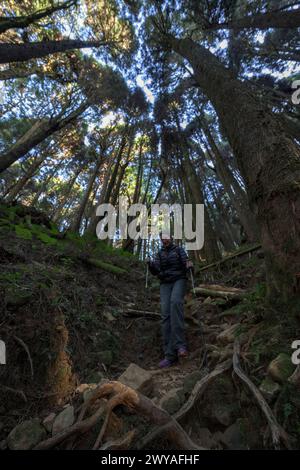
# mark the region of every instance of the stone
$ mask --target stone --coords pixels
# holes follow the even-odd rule
[[[218,341],[224,344],[231,343],[235,341],[235,335],[237,331],[240,326],[240,324],[234,324],[227,328],[223,331],[217,336],[217,341]]]
[[[235,423],[228,427],[223,434],[221,441],[227,449],[238,450],[243,450],[247,449],[247,448],[244,443],[244,437],[239,424],[240,423],[236,422]]]
[[[212,434],[208,428],[199,428],[197,431],[197,435],[200,442],[200,446],[201,446],[208,449],[212,449],[217,447],[217,443],[214,439]]]
[[[70,405],[57,415],[54,421],[52,428],[52,435],[54,435],[64,430],[69,427],[73,424],[75,419],[74,412],[74,407]]]
[[[2,431],[4,427],[4,423],[0,422],[0,433]]]
[[[272,402],[273,400],[278,394],[280,390],[280,385],[272,380],[269,376],[265,377],[261,384],[260,383],[259,389],[264,397],[268,402]]]
[[[48,432],[51,433],[52,431],[52,429],[53,423],[56,417],[56,414],[54,413],[50,413],[43,421],[43,425]]]
[[[190,394],[197,382],[202,378],[204,374],[200,371],[195,371],[185,377],[183,384],[183,389],[186,394]]]
[[[117,318],[110,312],[108,311],[107,311],[103,312],[103,314],[104,318],[110,322],[112,322],[116,321]]]
[[[159,406],[166,411],[171,415],[177,412],[180,408],[184,401],[184,393],[182,389],[176,388],[177,389],[172,389],[168,392],[161,398],[159,402]]]
[[[7,449],[8,445],[7,446],[7,442],[6,440],[2,440],[1,442],[0,440],[0,450],[3,450]]]
[[[99,362],[100,362],[107,366],[111,365],[113,361],[113,354],[111,350],[104,350],[106,351],[101,351],[97,353],[98,358]]]
[[[147,396],[151,394],[153,387],[153,382],[152,375],[150,372],[143,369],[137,365],[133,363],[131,363],[121,376],[117,379],[122,383]]]
[[[212,409],[212,418],[217,422],[224,426],[228,426],[233,423],[236,418],[236,406],[235,404],[221,403],[216,403],[214,407]]]
[[[291,361],[291,357],[285,353],[281,353],[269,364],[268,369],[268,373],[274,381],[282,384],[286,382],[293,373],[295,368]]]
[[[89,383],[98,383],[103,379],[105,378],[103,373],[100,371],[94,371],[88,376],[87,381]]]
[[[25,421],[14,428],[10,433],[7,438],[7,445],[10,450],[27,450],[31,449],[46,437],[47,434],[45,428],[40,424],[40,420],[37,418]]]

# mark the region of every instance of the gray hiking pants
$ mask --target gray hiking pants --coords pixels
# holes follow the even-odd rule
[[[160,287],[161,311],[162,319],[162,327],[163,345],[165,357],[166,358],[173,361],[177,359],[177,350],[182,347],[186,347],[184,328],[184,297],[186,290],[186,279],[180,279],[172,283],[161,284]]]

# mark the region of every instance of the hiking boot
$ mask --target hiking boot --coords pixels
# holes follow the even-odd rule
[[[182,347],[178,349],[178,353],[177,353],[179,358],[184,358],[188,357],[188,352],[186,348],[184,347]]]
[[[161,368],[167,368],[172,366],[176,364],[176,362],[178,361],[174,360],[173,361],[166,358],[164,358],[164,359],[160,361],[159,366]]]

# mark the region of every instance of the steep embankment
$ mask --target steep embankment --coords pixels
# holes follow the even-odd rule
[[[182,448],[192,446],[210,448],[271,448],[276,440],[276,430],[281,434],[279,446],[299,446],[299,427],[300,407],[296,385],[288,380],[294,370],[290,360],[290,346],[299,327],[297,308],[275,309],[264,303],[264,260],[260,249],[244,252],[208,269],[198,270],[196,282],[196,296],[189,292],[186,301],[187,338],[191,352],[188,359],[168,370],[157,370],[157,362],[161,358],[158,284],[153,278],[147,292],[144,287],[144,268],[135,257],[120,250],[115,250],[94,239],[81,238],[72,234],[64,236],[40,213],[20,206],[2,207],[0,217],[0,280],[2,304],[0,318],[1,337],[7,344],[7,366],[1,366],[0,442],[2,448],[31,448],[43,440],[45,447],[91,448],[95,445],[113,448]],[[97,384],[119,379],[122,373],[121,381],[131,387],[118,395],[114,404],[132,405],[133,410],[129,415],[123,407],[117,406],[106,423],[102,419],[104,401],[88,402]],[[170,433],[162,425],[170,419],[172,414],[180,425]],[[150,398],[137,404],[133,389]],[[66,433],[75,432],[72,445],[60,431]],[[108,397],[117,392],[117,388],[104,391]],[[277,425],[280,423],[290,435],[289,439]],[[79,438],[78,433],[85,425],[83,437]],[[79,423],[74,431],[74,420]],[[104,422],[102,434],[97,438]]]

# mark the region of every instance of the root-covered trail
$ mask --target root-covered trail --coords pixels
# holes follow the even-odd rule
[[[0,278],[4,301],[1,328],[6,342],[10,366],[1,369],[0,441],[2,449],[57,448],[140,448],[165,449],[184,448],[237,449],[297,447],[297,429],[300,406],[296,392],[299,380],[288,354],[298,319],[293,328],[286,325],[288,314],[280,318],[272,311],[271,317],[263,301],[264,266],[260,250],[246,249],[246,252],[196,273],[196,296],[191,292],[186,296],[185,309],[186,336],[190,356],[169,369],[157,369],[162,356],[159,287],[155,279],[151,278],[149,289],[145,289],[145,267],[134,257],[117,250],[110,250],[96,241],[82,241],[78,238],[57,239],[57,232],[35,225],[20,229],[24,216],[22,210],[16,221],[18,230],[4,224],[0,229]]]

